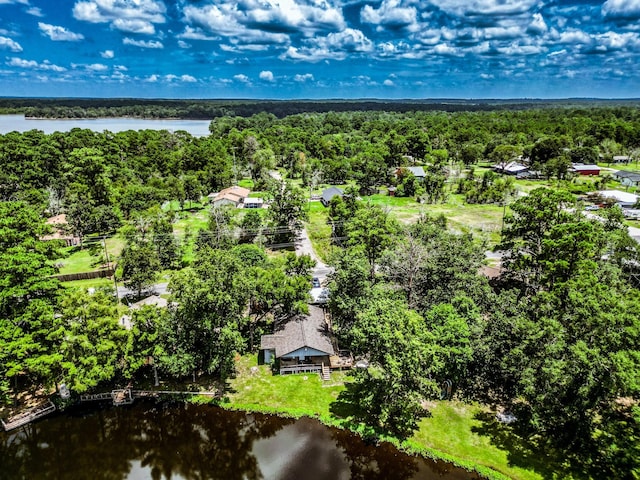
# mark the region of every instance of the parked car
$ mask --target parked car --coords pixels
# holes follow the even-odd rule
[[[320,281],[318,277],[313,277],[312,282],[313,289],[314,288],[320,288],[321,284],[320,285]]]

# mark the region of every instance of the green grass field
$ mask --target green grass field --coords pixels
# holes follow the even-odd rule
[[[59,274],[66,274],[88,272],[98,270],[102,262],[105,261],[105,253],[103,241],[93,242],[90,236],[85,239],[85,246],[81,249],[77,247],[68,248],[64,249],[69,256],[56,260],[56,264],[60,265]],[[125,245],[125,240],[118,235],[115,235],[106,239],[106,252],[111,262],[117,259]],[[91,242],[95,244],[96,249],[92,255],[90,246]]]
[[[412,437],[403,443],[404,447],[449,460],[454,460],[463,466],[477,465],[485,474],[489,468],[491,477],[530,480],[548,478],[581,478],[579,472],[572,471],[560,453],[542,449],[536,444],[536,440],[519,435],[514,427],[498,423],[494,417],[495,413],[485,406],[454,401],[435,401],[427,404],[429,415],[419,422],[419,428]],[[236,358],[237,376],[229,381],[225,404],[234,409],[277,413],[293,417],[306,416],[316,417],[327,424],[358,429],[346,405],[336,409],[335,403],[349,378],[345,372],[332,372],[330,382],[322,382],[317,374],[284,375],[273,375],[268,366],[258,366],[255,354]]]

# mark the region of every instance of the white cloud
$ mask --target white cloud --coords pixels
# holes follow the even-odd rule
[[[269,82],[273,82],[274,80],[274,76],[272,72],[270,71],[261,71],[259,75],[259,78],[262,80]]]
[[[327,59],[342,60],[346,58],[348,54],[357,53],[368,53],[374,51],[374,44],[359,30],[348,28],[343,31],[329,34],[325,37],[314,38],[308,41],[309,46],[300,48],[291,46],[278,58],[314,62],[316,62]]]
[[[20,44],[16,42],[12,39],[7,37],[1,36],[0,37],[0,49],[6,49],[11,50],[11,51],[16,53],[24,51]]]
[[[249,83],[250,80],[249,79],[246,75],[242,74],[238,74],[233,77],[236,81],[243,83]]]
[[[165,81],[169,83],[174,82],[172,81],[177,80],[188,83],[192,83],[197,82],[196,78],[190,75],[185,74],[180,76],[178,76],[174,74],[168,74],[164,76]],[[156,79],[157,81],[157,76],[153,75]]]
[[[73,8],[73,16],[78,20],[94,23],[110,23],[112,27],[122,31],[148,34],[152,34],[156,31],[152,24],[160,24],[165,23],[166,6],[162,0],[89,0],[87,1],[77,1]]]
[[[84,39],[84,35],[72,32],[61,26],[56,26],[48,24],[42,22],[38,22],[38,26],[41,32],[52,40],[55,41],[78,41]]]
[[[383,83],[384,86],[393,86],[396,84],[390,79],[385,79]]]
[[[124,19],[118,18],[113,21],[112,27],[121,31],[125,32],[151,35],[155,33],[155,29],[154,25],[150,22],[145,20],[137,19]]]
[[[100,72],[108,70],[109,67],[106,65],[97,63],[93,63],[95,64],[86,65],[86,68],[91,71]]]
[[[264,50],[264,45],[290,46],[290,36],[298,34],[306,38],[321,36],[323,32],[334,32],[343,30],[347,27],[341,8],[334,6],[332,1],[318,0],[243,0],[239,2],[216,2],[212,4],[200,6],[194,5],[186,5],[183,10],[185,22],[212,34],[227,37],[237,50],[245,50],[250,49],[254,51]],[[191,38],[185,35],[194,35],[187,28],[181,38]]]
[[[29,4],[29,0],[0,0],[0,4],[20,4],[27,5]]]
[[[442,43],[440,43],[433,48],[433,52],[440,55],[458,55],[461,53],[455,48],[450,45]]]
[[[188,43],[183,41],[184,40],[178,40],[178,46],[183,49],[186,49],[191,48],[191,44]]]
[[[493,74],[481,73],[480,76],[482,79],[489,80],[494,79],[494,75]]]
[[[212,37],[205,34],[201,29],[188,26],[186,26],[185,31],[177,36],[177,38],[187,39],[194,40],[198,40],[211,41],[219,39],[219,37]]]
[[[312,81],[314,80],[314,76],[310,73],[305,73],[307,74],[296,74],[294,78],[294,81],[302,83],[308,81]]]
[[[180,76],[180,80],[184,82],[191,83],[197,82],[197,79],[194,77],[190,75],[185,74]]]
[[[106,50],[102,52],[100,52],[101,57],[106,59],[110,59],[114,58],[114,51],[112,50]]]
[[[527,29],[528,32],[536,34],[542,34],[547,32],[548,28],[546,23],[543,17],[540,13],[534,13],[533,18]]]
[[[44,15],[42,11],[39,7],[30,7],[30,8],[26,10],[26,13],[33,16],[40,17],[44,17]]]
[[[153,83],[158,81],[158,79],[159,79],[157,75],[154,74],[143,80],[146,82],[148,82]]]
[[[41,64],[33,60],[27,60],[16,57],[13,57],[5,63],[10,66],[30,69],[49,70],[47,71],[63,72],[67,70],[66,68],[53,64],[49,60],[44,60]]]
[[[432,0],[432,3],[444,11],[451,14],[461,17],[478,16],[480,15],[485,16],[508,15],[521,14],[529,10],[538,4],[538,0],[436,0]]]
[[[122,65],[116,65],[113,67],[115,71],[128,71],[128,68],[126,66]]]
[[[605,17],[631,17],[633,18],[640,17],[640,0],[607,0],[602,6],[602,12]]]
[[[406,28],[411,31],[416,31],[419,27],[417,23],[417,12],[416,8],[412,6],[408,7],[403,7],[400,0],[384,0],[379,8],[375,10],[371,5],[366,5],[361,11],[360,17],[363,22],[393,28]]]
[[[136,47],[155,49],[160,49],[165,48],[161,41],[154,41],[150,40],[150,41],[137,40],[126,37],[123,40],[123,44],[127,45],[138,46]]]

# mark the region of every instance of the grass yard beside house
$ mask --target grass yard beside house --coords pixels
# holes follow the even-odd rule
[[[578,469],[579,465],[568,465],[561,452],[551,452],[536,444],[536,439],[525,438],[519,435],[513,426],[501,424],[495,420],[495,413],[488,407],[456,401],[437,401],[428,403],[429,416],[419,421],[419,428],[412,437],[402,444],[407,448],[468,466],[474,464],[492,478],[509,478],[525,480],[540,480],[544,478],[582,478]],[[342,392],[349,378],[347,372],[332,372],[330,382],[322,382],[317,374],[283,375],[273,375],[269,366],[257,364],[257,355],[246,355],[236,358],[237,376],[228,381],[228,390],[223,404],[228,408],[279,414],[295,417],[306,416],[318,418],[326,424],[342,427],[348,426],[357,427],[350,416],[348,407],[342,404],[339,409],[332,406]],[[336,411],[345,416],[337,416]]]

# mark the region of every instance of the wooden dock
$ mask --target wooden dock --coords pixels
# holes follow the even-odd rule
[[[8,419],[7,422],[0,420],[5,431],[12,430],[27,424],[39,418],[41,418],[51,413],[57,409],[51,401],[48,402]]]
[[[112,401],[113,405],[118,406],[131,404],[137,398],[156,398],[162,395],[194,395],[215,396],[219,395],[219,391],[178,391],[132,390],[130,387],[125,389],[119,389],[108,392],[92,394],[84,394],[80,396],[80,402],[95,401]]]

